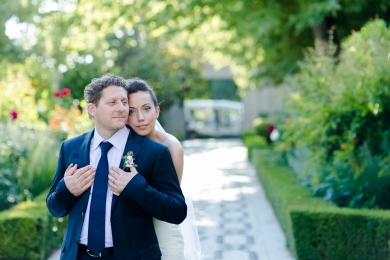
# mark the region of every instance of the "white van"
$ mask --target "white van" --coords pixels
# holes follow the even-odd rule
[[[186,138],[193,138],[205,136],[218,137],[237,136],[241,134],[243,128],[244,116],[244,106],[242,102],[227,100],[187,100],[183,104],[185,124]]]

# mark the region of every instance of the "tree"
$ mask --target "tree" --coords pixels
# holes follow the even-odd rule
[[[390,2],[386,0],[339,0],[311,1],[307,0],[279,1],[250,0],[245,1],[189,0],[187,1],[159,1],[164,6],[159,14],[151,18],[152,22],[163,27],[169,26],[172,31],[188,30],[194,33],[201,31],[204,25],[208,24],[210,28],[217,27],[218,32],[224,31],[228,35],[221,44],[221,38],[215,37],[213,31],[204,33],[202,41],[197,41],[196,44],[207,44],[206,48],[210,48],[215,52],[223,53],[234,60],[238,64],[244,64],[246,68],[254,78],[271,78],[277,83],[282,81],[286,75],[294,74],[298,69],[297,62],[303,58],[303,49],[309,46],[314,46],[314,41],[327,42],[330,38],[336,45],[353,31],[359,30],[367,21],[376,17],[382,18],[389,22],[390,16]]]
[[[72,0],[54,1],[37,0],[32,2],[33,7],[29,15],[33,18],[28,21],[30,27],[35,28],[32,35],[25,35],[19,39],[25,60],[31,60],[35,66],[31,66],[31,74],[35,77],[43,72],[50,72],[51,77],[45,76],[52,80],[49,95],[53,94],[55,89],[67,87],[71,89],[74,97],[80,100],[83,96],[83,88],[94,78],[106,73],[119,74],[124,77],[136,76],[142,77],[150,82],[155,86],[160,99],[165,100],[162,106],[169,106],[176,97],[181,103],[185,96],[206,92],[206,83],[201,76],[201,61],[194,59],[198,51],[188,48],[184,41],[178,42],[168,41],[161,35],[154,35],[152,26],[145,23],[145,19],[152,11],[148,3],[141,1],[122,1],[120,5],[108,0],[100,1],[84,0],[76,1]],[[43,92],[47,85],[40,82],[36,86],[39,94]],[[19,18],[18,10],[11,10],[14,16]]]

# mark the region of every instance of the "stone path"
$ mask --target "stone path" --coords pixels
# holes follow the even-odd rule
[[[183,143],[185,150],[185,167],[182,185],[184,194],[191,197],[193,201],[202,251],[203,260],[215,260],[219,259],[234,260],[290,260],[294,259],[286,248],[284,235],[261,185],[258,180],[254,167],[248,162],[246,149],[240,140],[236,139],[209,140],[188,140]]]
[[[246,149],[239,139],[196,139],[183,142],[185,153],[185,164],[182,185],[184,195],[192,198],[201,246],[203,260],[294,260],[285,246],[285,237],[255,173],[255,168],[246,160]],[[56,252],[49,260],[58,260],[60,255]]]

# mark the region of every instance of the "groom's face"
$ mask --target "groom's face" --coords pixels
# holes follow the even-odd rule
[[[88,112],[94,117],[95,125],[99,131],[99,129],[106,131],[115,132],[124,127],[127,120],[129,111],[127,94],[126,90],[122,87],[113,86],[109,86],[104,89],[101,93],[101,98],[97,105],[93,104],[88,104]]]

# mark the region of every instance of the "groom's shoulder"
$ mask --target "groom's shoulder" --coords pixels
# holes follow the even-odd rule
[[[148,147],[160,150],[166,148],[166,146],[157,141],[154,140],[150,138],[145,136],[143,140],[143,141],[147,146],[148,144]]]
[[[164,153],[168,152],[169,153],[168,147],[163,144],[148,137],[144,136],[143,137],[143,142],[142,140],[143,146],[147,147],[148,153],[150,153],[152,152],[156,154]]]
[[[93,131],[93,130],[86,132],[82,134],[69,138],[63,141],[63,145],[80,145],[85,139],[86,138],[90,138]]]

